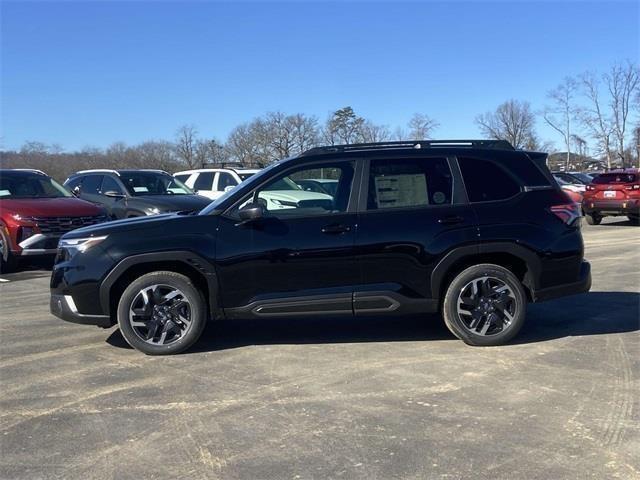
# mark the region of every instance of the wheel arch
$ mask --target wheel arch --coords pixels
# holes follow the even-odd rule
[[[100,289],[100,302],[103,312],[111,317],[113,321],[117,311],[117,305],[122,294],[132,280],[142,275],[156,271],[171,271],[185,275],[193,281],[197,288],[201,290],[205,298],[210,318],[217,318],[221,313],[218,302],[218,286],[217,277],[214,269],[208,261],[193,252],[185,251],[169,251],[167,252],[156,252],[130,256],[122,260],[111,270],[102,283]]]
[[[506,242],[494,242],[474,246],[470,246],[457,248],[447,253],[437,265],[431,276],[431,292],[433,297],[442,300],[446,289],[456,275],[471,266],[484,263],[490,263],[502,266],[513,272],[522,283],[529,301],[535,298],[535,292],[538,288],[540,273],[540,261],[536,253],[526,247]]]

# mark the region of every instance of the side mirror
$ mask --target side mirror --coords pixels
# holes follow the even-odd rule
[[[240,209],[238,213],[242,224],[252,222],[262,218],[266,216],[266,209],[262,205],[255,203],[251,203]]]
[[[81,187],[77,186],[71,190],[71,192],[74,196],[79,197],[80,193],[81,193],[80,188]]]
[[[108,197],[115,198],[123,198],[124,196],[124,195],[118,192],[114,191],[106,191],[108,192],[104,192],[104,195]]]

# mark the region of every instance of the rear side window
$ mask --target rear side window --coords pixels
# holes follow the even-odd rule
[[[610,184],[633,183],[638,181],[638,175],[631,173],[607,173],[598,175],[593,181],[592,184]]]
[[[102,175],[88,175],[82,180],[81,193],[88,194],[99,194],[102,182]]]
[[[213,190],[213,183],[215,172],[201,172],[198,176],[194,184],[194,189],[197,190],[209,191]]]
[[[370,164],[369,185],[367,205],[367,210],[378,210],[396,208],[409,208],[452,204],[452,175],[446,158],[411,158],[409,159],[373,159]]]
[[[520,192],[520,187],[513,178],[506,173],[502,168],[493,162],[481,159],[460,157],[458,160],[467,192],[470,202],[479,202],[503,200],[510,198]]]

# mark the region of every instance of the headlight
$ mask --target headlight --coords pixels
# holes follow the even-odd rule
[[[156,207],[151,207],[146,209],[147,215],[155,215],[160,213],[160,210]]]
[[[103,236],[99,237],[93,237],[73,239],[61,239],[59,243],[59,248],[66,250],[70,259],[76,255],[76,254],[85,252],[94,246],[99,244],[107,238],[107,236]]]

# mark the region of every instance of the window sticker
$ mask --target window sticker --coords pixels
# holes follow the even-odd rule
[[[377,208],[388,208],[428,205],[428,194],[425,174],[400,174],[398,175],[391,175],[375,176],[375,183]]]
[[[133,187],[134,192],[139,193],[148,192],[148,188],[143,186],[141,187]]]
[[[446,198],[445,194],[443,192],[437,191],[433,194],[433,201],[437,204],[441,204],[445,202]]]
[[[11,192],[8,190],[0,190],[0,196],[7,196],[11,195]]]

